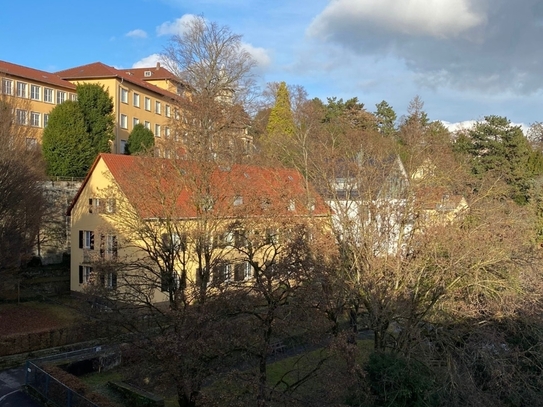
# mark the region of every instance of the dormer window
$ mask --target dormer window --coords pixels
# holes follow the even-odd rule
[[[144,77],[150,77],[152,76],[152,72],[150,71],[144,71]]]
[[[233,205],[235,206],[239,206],[243,205],[243,196],[237,196],[234,198],[234,202]]]

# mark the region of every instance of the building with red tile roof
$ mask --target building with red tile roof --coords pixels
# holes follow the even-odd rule
[[[142,259],[145,252],[140,248],[148,243],[139,235],[135,236],[135,230],[155,228],[156,236],[161,236],[167,231],[176,230],[176,236],[182,234],[201,233],[203,225],[208,229],[209,244],[219,246],[219,240],[223,246],[233,232],[232,225],[236,225],[236,230],[243,228],[257,234],[256,229],[261,229],[261,234],[272,228],[278,235],[302,222],[317,220],[322,224],[329,220],[329,209],[322,198],[307,183],[298,171],[291,169],[260,167],[251,165],[234,165],[230,167],[221,167],[214,163],[204,163],[185,160],[174,160],[154,157],[101,154],[96,160],[68,210],[68,214],[71,218],[71,291],[84,291],[92,279],[94,263],[104,260],[104,239],[115,243],[115,256],[126,258],[137,256]],[[166,301],[164,294],[159,290],[153,294],[157,301]],[[192,264],[193,273],[197,265]]]

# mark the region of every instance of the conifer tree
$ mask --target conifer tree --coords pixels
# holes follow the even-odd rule
[[[276,96],[275,104],[271,110],[267,126],[267,132],[269,137],[280,136],[293,136],[295,132],[295,125],[291,108],[289,91],[285,82],[281,82],[279,85]]]

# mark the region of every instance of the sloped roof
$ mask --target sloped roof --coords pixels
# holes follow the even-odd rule
[[[178,95],[140,79],[135,75],[131,75],[128,70],[119,70],[99,62],[95,62],[90,64],[80,66],[57,72],[55,73],[63,79],[70,80],[99,79],[112,78],[118,78],[146,89],[152,92],[174,99],[178,98]]]
[[[416,189],[415,193],[417,205],[423,210],[452,211],[459,208],[464,198],[463,196],[449,193],[445,187],[421,187]]]
[[[222,168],[214,164],[204,164],[186,160],[173,160],[160,158],[111,154],[101,154],[93,165],[68,211],[69,215],[99,160],[103,160],[122,192],[143,218],[161,218],[165,217],[192,218],[198,216],[198,208],[207,205],[220,217],[282,215],[326,215],[329,211],[321,197],[311,189],[308,194],[305,188],[305,180],[299,172],[293,169],[271,168],[248,165],[234,165],[228,168]],[[308,195],[311,197],[309,206]]]
[[[3,73],[9,76],[18,77],[42,83],[65,88],[71,90],[75,90],[75,85],[74,85],[68,81],[64,80],[58,75],[44,71],[31,68],[0,60],[0,73]]]
[[[133,75],[137,78],[141,80],[147,81],[158,80],[166,80],[164,79],[180,82],[178,77],[171,72],[163,67],[158,63],[156,67],[144,68],[139,68],[123,69],[123,71],[129,74]]]

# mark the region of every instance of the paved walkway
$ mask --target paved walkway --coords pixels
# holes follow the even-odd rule
[[[25,372],[24,367],[20,367],[12,369],[0,371],[0,407],[42,407],[42,405],[38,403],[27,394],[20,390],[25,381]]]

